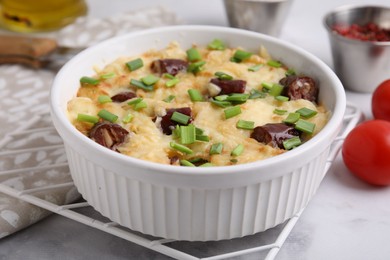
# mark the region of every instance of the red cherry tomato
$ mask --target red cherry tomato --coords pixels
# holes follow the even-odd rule
[[[380,84],[375,90],[372,97],[372,112],[375,119],[381,119],[385,120],[390,121],[390,79],[388,79]]]
[[[390,185],[390,122],[382,120],[371,120],[362,123],[353,129],[348,135],[344,142],[342,149],[342,156],[345,164],[350,171],[355,175],[368,183],[381,186]]]

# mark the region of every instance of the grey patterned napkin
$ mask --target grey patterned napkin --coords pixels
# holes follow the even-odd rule
[[[49,114],[49,90],[55,75],[54,72],[43,70],[35,70],[17,65],[1,65],[0,71],[0,184],[22,194],[26,190],[38,190],[33,195],[59,205],[63,205],[77,200],[80,196],[72,184],[61,140],[52,126]],[[49,33],[44,36],[55,37],[61,45],[83,47],[91,45],[111,37],[142,29],[161,26],[179,24],[175,14],[161,7],[155,7],[136,12],[124,13],[113,18],[98,19],[89,17],[81,18],[74,23],[57,32]],[[30,225],[49,215],[49,212],[15,197],[6,195],[0,191],[0,238],[4,237]],[[50,185],[55,185],[55,189],[41,189]]]

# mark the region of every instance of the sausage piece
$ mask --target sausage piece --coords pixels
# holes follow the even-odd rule
[[[236,93],[244,93],[245,91],[246,85],[246,81],[242,80],[224,80],[217,78],[212,78],[209,82],[216,85],[222,90],[217,94],[220,95]]]
[[[127,92],[122,92],[115,95],[111,97],[112,101],[115,102],[123,102],[125,101],[136,97],[136,94],[133,92],[129,91]]]
[[[191,114],[192,112],[190,107],[185,107],[181,108],[175,108],[167,109],[166,112],[166,116],[165,114],[162,118],[161,116],[161,126],[163,133],[167,135],[171,135],[176,125],[182,125],[175,121],[171,120],[172,115],[174,112],[178,112],[186,115],[190,117],[190,119],[187,125],[192,122],[192,116]]]
[[[291,138],[296,136],[300,137],[300,132],[293,127],[283,123],[270,123],[262,126],[259,126],[254,129],[251,135],[251,137],[259,142],[270,145],[276,148],[284,149],[283,142],[284,141]]]
[[[174,76],[180,72],[181,71],[186,71],[188,66],[188,62],[184,60],[176,59],[160,59],[152,62],[151,67],[152,71],[155,73],[161,74],[166,73],[170,74]]]
[[[282,95],[289,96],[290,100],[305,99],[317,103],[319,90],[317,86],[315,81],[311,77],[291,75],[281,79],[279,83],[284,86],[283,90]]]
[[[96,124],[95,124],[93,128],[90,130],[89,135],[90,138],[99,144],[106,147],[110,149],[118,152],[117,147],[125,141],[125,139],[129,133],[126,129],[122,128],[120,125],[108,122],[100,122]]]

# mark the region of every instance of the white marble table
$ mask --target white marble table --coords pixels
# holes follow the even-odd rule
[[[379,188],[370,186],[353,177],[345,167],[340,156],[338,156],[313,199],[305,210],[276,258],[280,260],[289,259],[377,259],[390,259],[390,248],[388,244],[390,240],[390,188]],[[168,259],[166,257],[120,239],[59,216],[54,215],[41,222],[0,241],[0,259]],[[326,12],[339,5],[353,3],[390,5],[389,0],[332,0],[324,1],[294,0],[280,37],[303,48],[317,56],[331,66],[330,49],[325,29],[322,24],[322,18]],[[177,13],[178,17],[186,24],[228,25],[221,0],[182,1],[172,0],[146,1],[134,0],[130,1],[120,0],[109,1],[97,0],[89,0],[90,16],[102,17],[129,10],[136,10],[143,7],[161,5]],[[371,118],[370,105],[371,94],[346,93],[349,101],[359,105],[367,118]],[[259,259],[255,253],[238,259]]]

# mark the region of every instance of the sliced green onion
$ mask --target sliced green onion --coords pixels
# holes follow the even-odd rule
[[[289,114],[286,119],[285,118],[282,122],[289,124],[293,124],[299,120],[300,118],[300,114],[298,113],[289,113]]]
[[[214,39],[213,41],[208,44],[208,48],[214,50],[224,50],[226,48],[225,44],[222,40],[218,39]]]
[[[308,134],[313,134],[315,128],[315,124],[305,120],[299,119],[295,124],[295,129],[296,129]]]
[[[201,71],[202,70],[202,66],[207,63],[204,61],[197,61],[199,62],[195,62],[190,64],[189,65],[187,69],[188,72],[196,73]]]
[[[200,167],[213,167],[214,165],[212,163],[208,162],[206,163],[205,163],[199,166]]]
[[[226,101],[226,98],[229,96],[227,95],[217,95],[219,96],[215,96],[214,99],[218,101]]]
[[[246,102],[249,97],[249,94],[234,93],[232,94],[228,96],[227,96],[225,100],[227,101],[234,102]]]
[[[229,162],[233,163],[237,163],[239,161],[235,158],[229,160],[231,161]]]
[[[107,103],[112,102],[112,100],[109,96],[105,95],[101,95],[98,97],[98,101],[100,104],[104,104]]]
[[[265,98],[266,96],[267,95],[263,92],[261,92],[255,89],[252,89],[250,92],[250,94],[248,98],[249,99]]]
[[[144,99],[142,98],[131,98],[133,99],[129,99],[131,100],[126,103],[129,105],[134,105],[142,101]]]
[[[194,164],[197,163],[204,161],[205,161],[203,158],[199,157],[196,157],[188,159],[188,161]]]
[[[241,114],[241,110],[240,106],[233,106],[235,107],[228,108],[224,110],[225,118],[226,119],[228,119],[238,115]]]
[[[162,100],[167,103],[173,102],[172,101],[176,98],[175,97],[174,95],[170,95],[166,98]]]
[[[283,64],[278,61],[273,60],[269,60],[267,63],[267,65],[273,67],[278,68],[282,66],[282,65]]]
[[[172,130],[172,133],[173,137],[178,138],[180,138],[180,125],[176,125],[175,129]]]
[[[151,74],[150,74],[142,78],[141,77],[141,81],[146,85],[149,86],[154,85],[157,81],[158,83],[159,78]]]
[[[142,67],[143,67],[143,60],[140,58],[133,60],[126,63],[127,68],[131,71],[134,71]]]
[[[287,110],[279,109],[274,109],[273,113],[279,115],[283,115],[287,113]]]
[[[234,77],[226,73],[218,71],[217,73],[216,71],[214,75],[218,77],[217,78],[221,79],[222,80],[232,80],[233,78]]]
[[[145,84],[141,81],[133,79],[131,79],[130,84],[138,88],[144,89],[144,90],[148,91],[152,91],[154,89],[153,86],[149,86]]]
[[[93,85],[97,85],[100,81],[97,79],[90,77],[84,76],[80,78],[80,83],[85,84]]]
[[[137,111],[143,108],[146,108],[147,107],[147,103],[142,99],[144,98],[134,98],[132,99],[128,102],[127,103],[128,105],[132,105],[134,109],[135,110]]]
[[[259,64],[252,66],[248,68],[248,71],[255,72],[259,70],[263,65],[264,64]]]
[[[134,117],[131,113],[127,113],[127,115],[126,115],[122,118],[122,122],[124,123],[128,123],[132,121]]]
[[[233,56],[233,61],[238,62],[244,61],[245,60],[251,57],[252,53],[241,50],[236,50],[236,51]]]
[[[242,120],[241,119],[237,121],[236,126],[239,129],[251,130],[254,129],[254,123],[255,122],[251,121]]]
[[[172,120],[183,125],[187,125],[190,119],[190,116],[183,114],[179,112],[175,111],[175,113],[174,111],[171,117],[171,121]]]
[[[99,77],[102,79],[108,79],[113,78],[117,75],[113,72],[108,73],[104,74],[103,74]]]
[[[179,78],[175,78],[174,76],[174,78],[167,81],[166,80],[165,86],[168,87],[172,87],[176,85],[176,84],[180,82]]]
[[[196,135],[202,135],[204,132],[204,130],[200,128],[196,127]]]
[[[147,107],[147,103],[143,100],[141,100],[141,101],[137,103],[133,106],[134,110],[138,111],[139,110]]]
[[[232,150],[231,155],[233,156],[237,156],[241,155],[244,150],[244,145],[240,144],[238,145]]]
[[[170,147],[183,153],[190,154],[194,153],[193,152],[191,149],[185,146],[172,141],[170,143]]]
[[[189,95],[191,100],[192,101],[194,102],[203,101],[203,97],[199,91],[195,89],[189,89],[188,92]]]
[[[220,154],[222,153],[223,145],[222,143],[216,143],[212,145],[209,152],[210,155],[216,154]]]
[[[287,76],[296,75],[296,74],[295,70],[294,70],[290,68],[286,71],[285,75]]]
[[[180,165],[183,166],[192,167],[196,167],[194,164],[187,160],[183,160],[185,159],[181,160],[180,161]]]
[[[186,51],[188,60],[191,62],[193,62],[198,61],[202,59],[201,55],[197,49],[195,48],[191,48]]]
[[[317,111],[309,109],[309,108],[304,107],[299,109],[296,112],[300,114],[302,117],[306,118],[310,118],[316,115],[317,113]]]
[[[279,101],[284,102],[288,101],[290,99],[288,97],[279,95],[280,96],[275,96],[275,99]]]
[[[209,140],[209,136],[201,134],[198,135],[197,133],[196,137],[196,141],[197,141],[209,142],[210,138]]]
[[[172,79],[176,78],[176,77],[168,73],[164,73],[163,76],[164,77],[170,79]]]
[[[271,90],[274,84],[273,83],[263,82],[261,84],[262,87],[268,90]]]
[[[195,142],[196,140],[196,133],[195,126],[191,124],[187,125],[189,126],[180,126],[180,140],[181,144],[191,144]]]
[[[114,121],[115,123],[118,118],[118,116],[104,109],[103,109],[98,112],[98,116],[105,120],[109,121],[113,123]]]
[[[293,148],[298,146],[302,143],[299,137],[297,136],[295,137],[293,137],[284,141],[283,140],[283,145],[285,149],[285,150],[289,150],[293,149]]]
[[[99,121],[99,118],[95,116],[85,114],[81,114],[81,113],[77,115],[77,120],[83,122],[87,122],[95,124],[96,123]]]
[[[214,99],[210,99],[210,101],[211,103],[223,108],[224,108],[228,107],[232,105],[231,102],[227,101],[219,101]]]
[[[283,90],[284,86],[283,86],[279,84],[276,83],[274,84],[273,85],[269,92],[270,95],[276,97],[276,96],[280,96]]]

